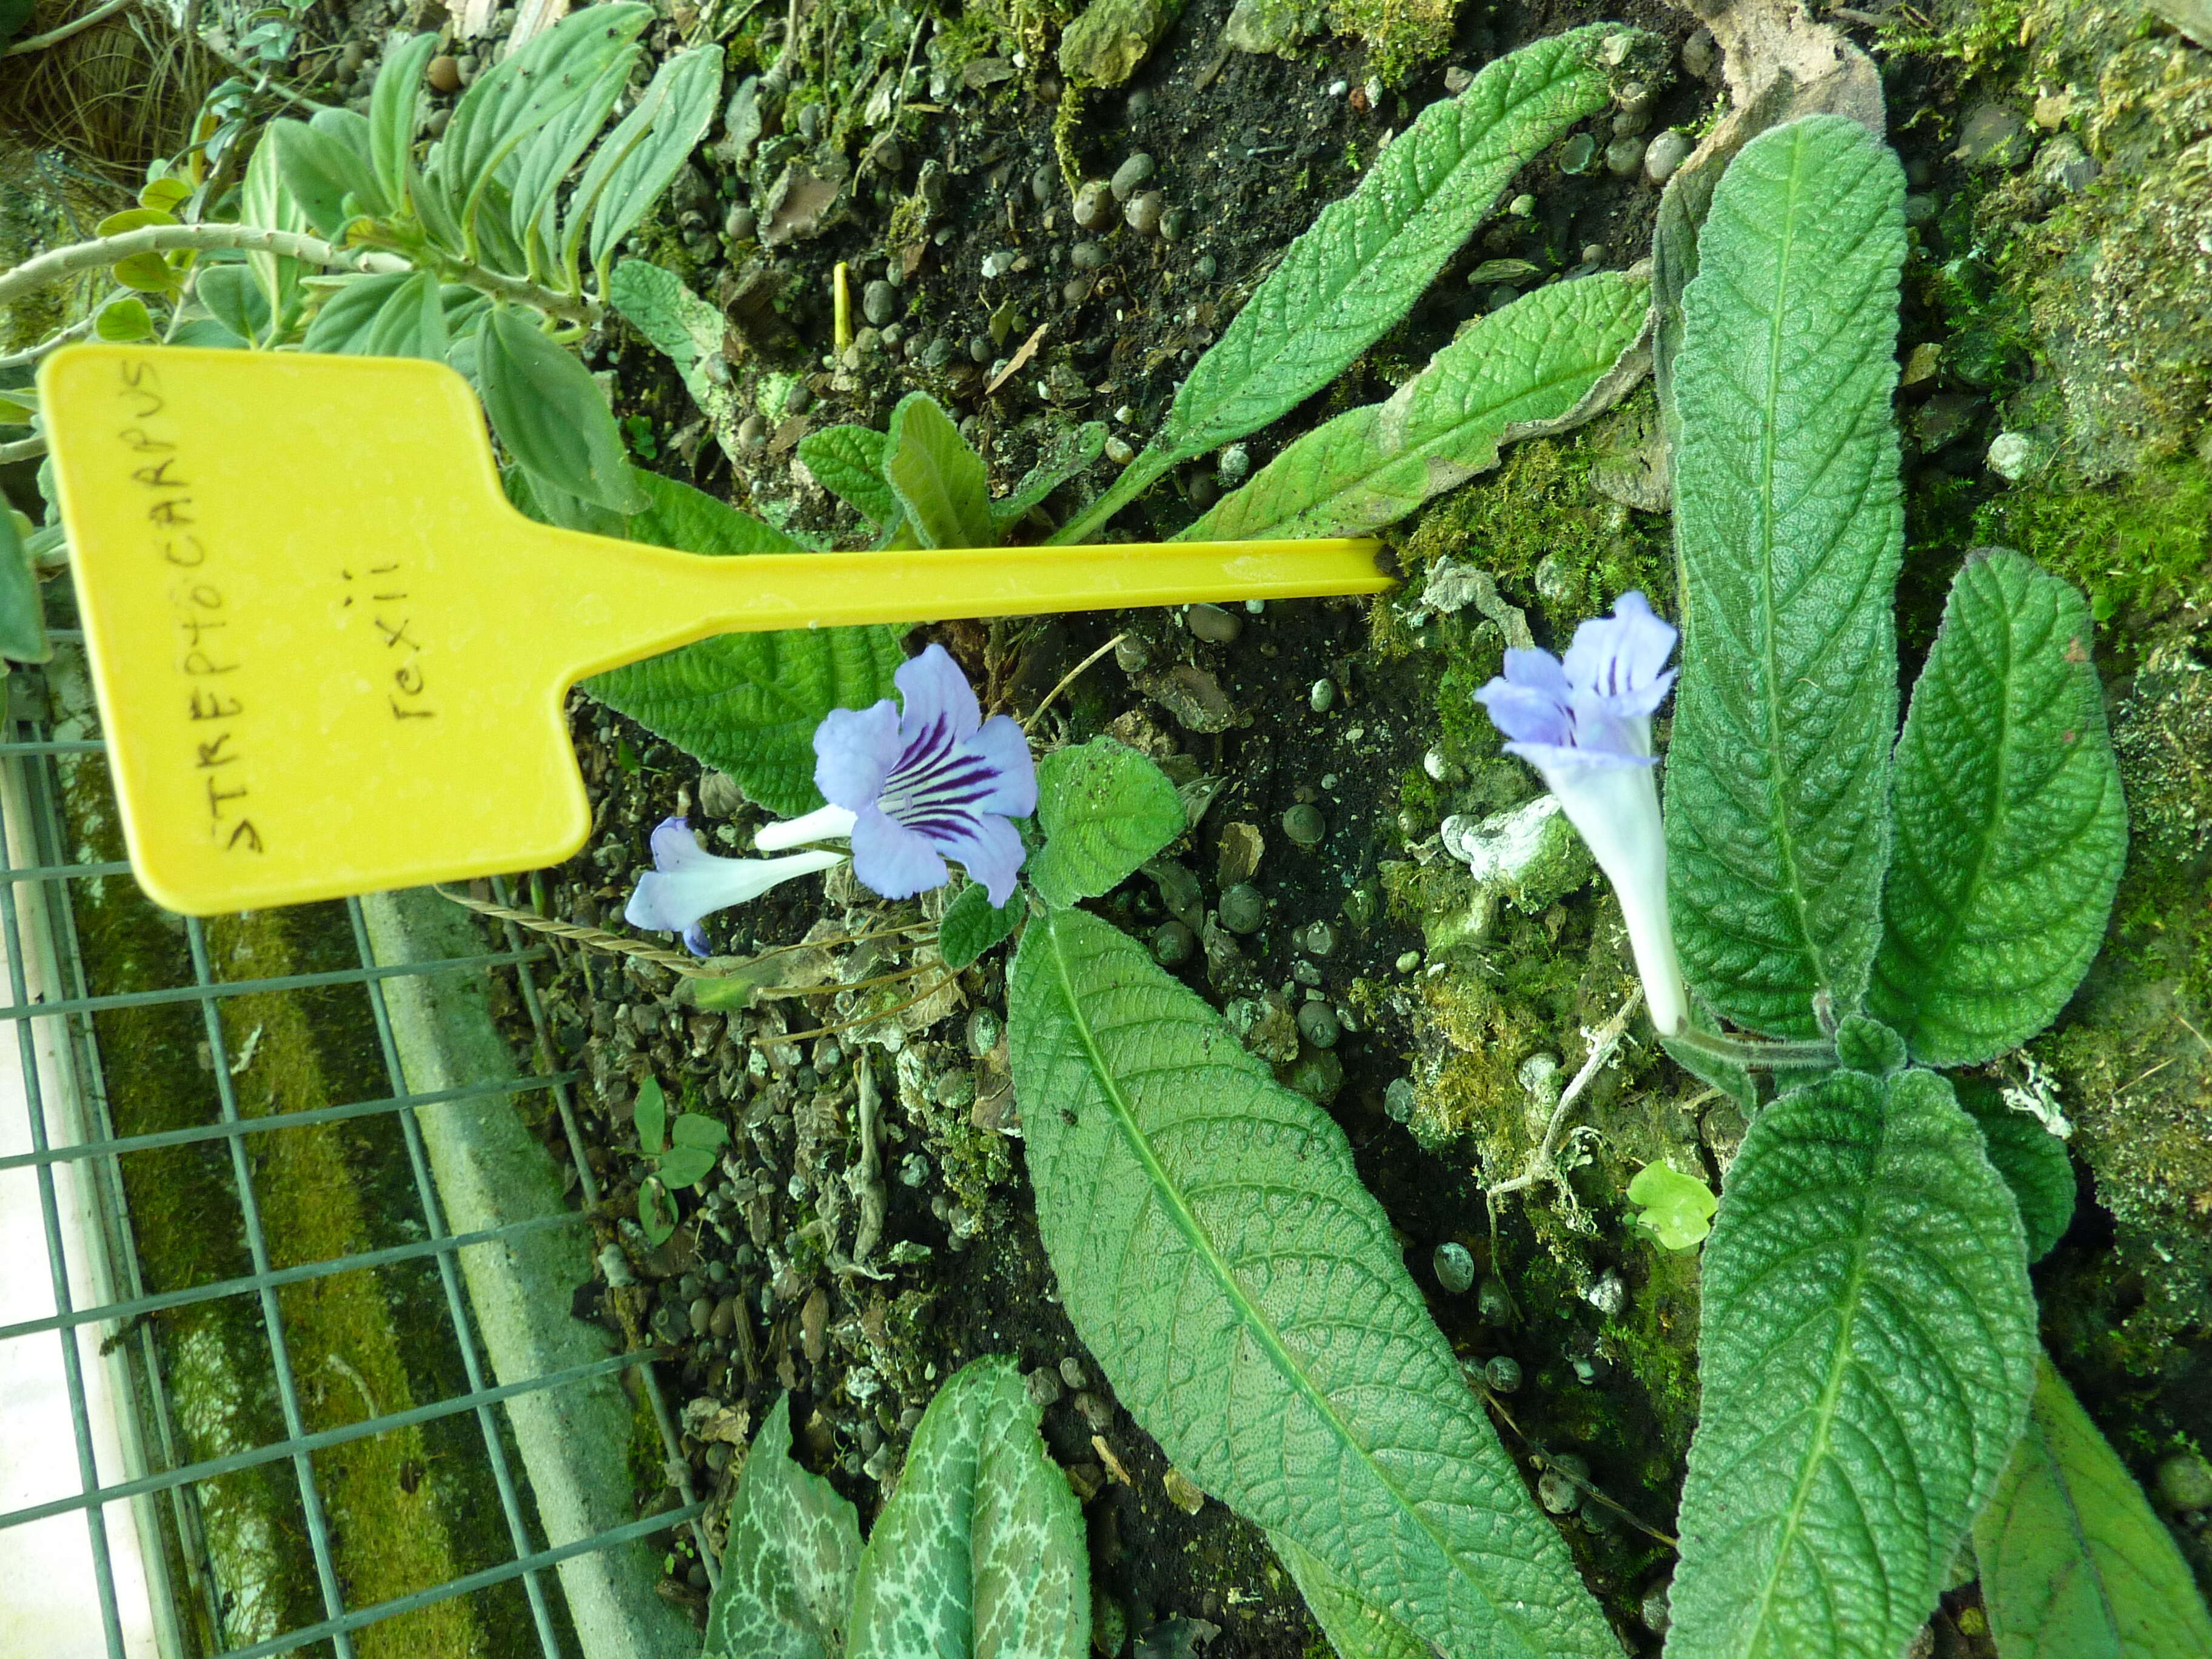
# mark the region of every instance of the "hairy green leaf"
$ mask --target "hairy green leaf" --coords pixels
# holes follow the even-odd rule
[[[356,211],[381,218],[388,216],[394,208],[374,171],[373,129],[368,118],[349,108],[335,107],[319,110],[309,119],[310,129],[328,142],[327,164],[337,171],[347,193],[355,198]]]
[[[902,398],[891,415],[882,463],[885,479],[924,547],[949,549],[989,547],[997,541],[988,507],[988,480],[983,463],[936,402],[925,392],[915,392]]]
[[[105,342],[126,343],[152,339],[155,331],[151,314],[143,300],[131,294],[106,302],[94,316],[94,337]]]
[[[726,1126],[716,1119],[700,1113],[686,1112],[678,1115],[670,1126],[671,1142],[678,1147],[695,1147],[714,1152],[728,1143],[729,1134]]]
[[[2173,1659],[2212,1653],[2212,1618],[2181,1554],[2127,1470],[2046,1358],[2040,1360],[2027,1427],[1991,1499],[1974,1523],[1974,1542],[1990,1632],[2003,1659]]]
[[[608,64],[586,93],[550,121],[510,158],[508,183],[510,234],[532,254],[538,270],[549,270],[558,252],[558,200],[562,186],[599,133],[631,74],[641,50],[635,45]]]
[[[335,239],[347,222],[342,204],[349,187],[343,146],[337,140],[298,119],[279,118],[267,124],[259,144],[271,151],[284,191],[302,212],[309,228],[324,239]]]
[[[659,1159],[655,1170],[668,1185],[680,1188],[693,1188],[714,1171],[715,1161],[714,1152],[705,1147],[679,1145],[671,1147]]]
[[[480,333],[477,367],[483,400],[494,428],[524,470],[552,485],[618,512],[642,511],[646,502],[633,479],[618,430],[604,392],[573,353],[555,343],[523,314],[503,306],[488,313]]]
[[[778,814],[793,817],[821,804],[813,785],[813,731],[832,707],[864,707],[894,694],[893,673],[904,659],[896,634],[886,627],[872,627],[724,634],[583,681],[586,691],[739,782],[747,795]],[[627,520],[626,533],[632,538],[696,554],[726,555],[793,550],[794,544],[768,526],[673,480],[641,472],[635,477],[652,502],[647,512]]]
[[[1018,891],[1005,907],[994,908],[983,885],[970,883],[948,906],[939,927],[939,947],[946,968],[955,973],[963,969],[1011,934],[1027,909],[1026,899]]]
[[[1323,210],[1182,383],[1160,433],[1099,501],[1054,539],[1078,542],[1173,465],[1265,426],[1330,382],[1404,315],[1525,164],[1572,125],[1607,105],[1607,76],[1596,59],[1600,44],[1623,31],[1618,25],[1596,25],[1540,40],[1485,67],[1461,95],[1429,105],[1405,132],[1380,153],[1352,192]]]
[[[711,1602],[702,1659],[839,1659],[845,1653],[848,1611],[862,1548],[855,1508],[822,1479],[805,1471],[790,1457],[789,1395],[779,1395],[749,1449],[731,1505],[720,1583]]]
[[[423,73],[439,43],[435,33],[416,35],[391,48],[374,84],[369,113],[372,165],[387,199],[398,208],[412,203],[416,177],[411,146],[419,124]]]
[[[1429,499],[1497,465],[1502,445],[1576,422],[1618,393],[1607,374],[1638,338],[1647,309],[1645,285],[1613,273],[1542,287],[1476,323],[1386,402],[1349,410],[1296,441],[1245,485],[1220,501],[1177,539],[1227,540],[1362,535],[1406,516]]]
[[[1154,763],[1113,738],[1103,737],[1049,754],[1037,767],[1039,824],[1046,842],[1030,860],[1030,882],[1048,904],[1062,908],[1109,891],[1183,831],[1186,817],[1175,786]]]
[[[1360,1183],[1344,1133],[1320,1108],[1277,1083],[1211,1008],[1154,965],[1140,945],[1085,911],[1061,908],[1031,920],[1017,953],[1009,988],[1010,1044],[1041,1231],[1068,1315],[1125,1406],[1195,1485],[1322,1561],[1352,1595],[1456,1659],[1617,1656],[1619,1645],[1478,1406],[1404,1265],[1387,1215]]]
[[[1883,896],[1884,931],[1869,1004],[1906,1037],[1917,1057],[1939,1066],[1976,1065],[2011,1048],[2051,1023],[2080,982],[2100,945],[2126,854],[2127,811],[2107,734],[2102,693],[2090,656],[2093,627],[2087,604],[2072,586],[2008,550],[1973,550],[1954,581],[1941,629],[1917,684],[1895,756],[1896,846]]]
[[[455,106],[446,134],[432,154],[432,173],[468,233],[466,205],[493,179],[510,155],[544,126],[592,93],[610,65],[634,51],[633,43],[654,15],[651,6],[624,2],[579,9],[477,76]]]
[[[1048,1455],[1037,1432],[1042,1413],[1012,1360],[990,1356],[966,1365],[941,1389],[917,1426],[896,1490],[875,1524],[856,1574],[849,1627],[852,1659],[1085,1659],[1091,1643],[1088,1552],[1081,1513],[1064,1474]]]
[[[1817,1036],[1814,996],[1826,991],[1838,1015],[1859,1006],[1879,933],[1880,887],[1889,852],[1887,757],[1897,725],[1893,592],[1903,544],[1898,444],[1890,408],[1904,234],[1902,172],[1893,153],[1853,120],[1818,115],[1768,131],[1745,146],[1718,186],[1699,245],[1700,270],[1684,294],[1684,333],[1674,382],[1683,433],[1675,457],[1675,525],[1682,579],[1683,665],[1666,780],[1671,903],[1682,962],[1692,987],[1729,1019],[1773,1036]]]
[[[2070,1226],[2075,1206],[2075,1178],[2065,1144],[2031,1113],[2013,1109],[1995,1085],[1982,1078],[1964,1075],[1954,1080],[1960,1103],[1983,1130],[1985,1152],[2014,1194],[2026,1235],[2027,1259],[2032,1264],[2047,1255]]]
[[[1270,1533],[1269,1542],[1298,1587],[1309,1609],[1340,1659],[1434,1659],[1438,1649],[1422,1641],[1392,1615],[1358,1595],[1329,1563],[1298,1545],[1285,1534]]]
[[[591,212],[590,256],[594,269],[606,270],[611,254],[668,185],[703,136],[718,107],[723,49],[707,43],[679,53],[663,63],[635,107],[600,146],[576,191],[576,213]]]
[[[450,346],[437,277],[428,270],[349,276],[325,298],[308,327],[302,344],[310,352],[387,356],[411,356],[444,362]]]
[[[1703,1253],[1699,1362],[1703,1400],[1680,1512],[1680,1557],[1673,1585],[1668,1659],[1869,1659],[1900,1654],[1935,1606],[1959,1540],[1995,1485],[2020,1427],[2032,1382],[2037,1321],[2014,1201],[1984,1153],[1981,1136],[1938,1074],[1914,1069],[1882,1077],[1842,1070],[1779,1098],[1757,1115],[1729,1171],[1718,1216]]]
[[[304,210],[286,188],[280,171],[280,146],[264,143],[257,145],[247,162],[240,192],[240,219],[242,223],[274,229],[304,232],[311,228]],[[279,337],[293,325],[301,303],[301,262],[292,257],[256,252],[248,255],[248,262],[266,300],[272,319],[268,337]]]
[[[1006,495],[989,504],[994,524],[1002,533],[1042,503],[1057,488],[1089,469],[1102,455],[1107,435],[1105,422],[1093,421],[1072,428],[1059,428],[1048,437],[1036,462]]]
[[[609,302],[676,364],[694,403],[707,417],[719,445],[734,462],[743,452],[736,436],[745,413],[721,348],[727,326],[720,311],[690,290],[677,275],[642,259],[630,258],[617,264],[607,282]]]
[[[269,323],[267,300],[244,263],[202,264],[197,269],[193,281],[193,296],[224,326],[244,341],[259,340]]]
[[[879,530],[887,528],[901,516],[898,501],[884,477],[883,465],[888,434],[856,424],[842,424],[808,433],[797,445],[798,458],[818,483],[864,514]]]

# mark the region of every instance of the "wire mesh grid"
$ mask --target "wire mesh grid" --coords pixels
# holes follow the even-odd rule
[[[96,994],[88,982],[70,891],[76,883],[128,878],[125,863],[71,860],[56,757],[103,752],[99,740],[55,739],[20,678],[0,744],[0,933],[9,976],[0,1018],[13,1024],[21,1062],[28,1150],[0,1158],[0,1180],[33,1175],[52,1278],[52,1313],[0,1326],[0,1342],[58,1342],[74,1437],[76,1488],[0,1513],[0,1533],[77,1514],[88,1532],[100,1634],[110,1659],[125,1659],[125,1610],[118,1589],[113,1529],[133,1529],[157,1648],[166,1659],[248,1659],[306,1650],[353,1659],[357,1632],[462,1596],[520,1595],[529,1638],[507,1638],[504,1650],[554,1659],[578,1650],[554,1567],[570,1558],[689,1524],[702,1511],[646,1352],[626,1352],[539,1375],[491,1380],[460,1267],[461,1250],[583,1220],[581,1208],[460,1234],[449,1233],[416,1113],[451,1103],[550,1093],[584,1209],[600,1197],[576,1122],[569,1073],[552,1073],[410,1093],[383,988],[394,977],[506,969],[548,1054],[532,967],[548,953],[506,924],[506,951],[394,966],[377,963],[361,903],[343,903],[354,962],[340,969],[230,979],[219,975],[206,924],[182,918],[191,975],[181,982]],[[507,1557],[360,1605],[355,1601],[319,1455],[354,1443],[431,1425],[473,1418],[472,1479],[489,1475]],[[558,1541],[544,1536],[501,1411],[504,1401],[633,1368],[646,1394],[681,1503],[623,1525]],[[411,1272],[435,1281],[409,1305],[434,1313],[434,1339],[461,1386],[397,1409],[382,1409],[357,1374],[363,1415],[313,1428],[288,1328],[283,1293],[330,1285],[344,1275]],[[398,1168],[360,1176],[408,1195],[407,1242],[304,1258],[264,1224],[258,1177],[277,1139],[339,1124],[397,1126]],[[226,1027],[223,1006],[240,999],[299,996],[349,987],[367,1003],[384,1093],[306,1109],[244,1113],[234,1079],[252,1056]],[[306,1543],[321,1616],[252,1639],[235,1640],[240,1593],[210,1552],[207,1500],[224,1480],[253,1470],[289,1473],[284,1492]],[[228,1194],[250,1271],[155,1290],[128,1208],[128,1161],[177,1147],[227,1160]],[[167,1005],[195,1006],[215,1109],[206,1121],[118,1134],[112,1115],[96,1023],[103,1013]],[[164,1316],[228,1303],[244,1306],[259,1352],[223,1356],[273,1392],[281,1434],[217,1455],[193,1456],[171,1381],[179,1358],[164,1346]],[[95,1424],[93,1398],[104,1392],[113,1421]],[[82,1306],[71,1279],[97,1287]]]

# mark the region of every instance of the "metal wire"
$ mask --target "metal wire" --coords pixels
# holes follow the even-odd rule
[[[223,1659],[258,1659],[316,1645],[351,1659],[354,1632],[437,1602],[519,1580],[543,1659],[564,1659],[560,1583],[548,1570],[566,1560],[688,1523],[696,1534],[702,1510],[647,1352],[623,1353],[557,1372],[493,1382],[487,1375],[458,1253],[585,1218],[573,1210],[457,1235],[448,1231],[416,1112],[549,1091],[560,1116],[584,1206],[599,1201],[566,1071],[410,1091],[381,988],[391,978],[512,968],[544,1054],[551,1052],[529,964],[550,955],[507,927],[507,950],[400,965],[375,963],[360,904],[346,901],[357,967],[227,981],[216,978],[203,924],[185,919],[191,982],[96,995],[78,950],[69,883],[124,875],[120,860],[71,862],[55,771],[58,757],[103,753],[99,739],[59,738],[19,713],[0,735],[0,764],[19,780],[30,822],[10,826],[35,860],[18,866],[0,837],[0,932],[10,967],[0,1021],[14,1021],[24,1069],[31,1151],[0,1158],[0,1170],[34,1170],[50,1261],[54,1312],[0,1328],[0,1341],[52,1336],[61,1343],[80,1490],[0,1515],[0,1531],[78,1510],[85,1516],[106,1652],[123,1659],[124,1626],[106,1512],[123,1502],[138,1516],[158,1640],[166,1656],[185,1652],[171,1549]],[[514,1559],[366,1607],[347,1607],[341,1554],[313,1462],[317,1451],[464,1413],[475,1417]],[[463,1392],[309,1433],[277,1291],[289,1285],[428,1259],[466,1385]],[[535,1547],[533,1499],[511,1460],[497,1412],[508,1400],[632,1368],[642,1380],[682,1500],[672,1508],[584,1538]],[[276,1267],[262,1220],[250,1139],[384,1116],[397,1123],[425,1236],[415,1242]],[[368,1001],[388,1091],[383,1097],[249,1117],[240,1110],[220,1010],[225,1000],[356,985]],[[224,1596],[200,1521],[198,1493],[206,1482],[262,1465],[290,1463],[325,1617],[245,1647],[226,1648]],[[155,1313],[237,1296],[250,1298],[260,1316],[283,1433],[271,1443],[193,1462],[182,1455]],[[216,1143],[224,1146],[250,1273],[149,1294],[126,1209],[122,1159],[137,1152]],[[109,1110],[94,1018],[101,1012],[170,1005],[198,1006],[219,1108],[216,1121],[118,1135]],[[122,1416],[123,1478],[101,1479],[82,1350],[86,1331],[105,1334],[130,1373],[113,1405]],[[39,1020],[62,1034],[61,1085],[70,1097],[57,1122],[77,1126],[56,1146],[39,1072]],[[98,1237],[73,1237],[56,1183],[63,1169],[73,1169],[93,1200]],[[93,1306],[71,1305],[71,1253],[89,1249],[108,1264]],[[44,1000],[33,1000],[21,891],[43,925]],[[716,1565],[701,1537],[699,1556],[714,1580]],[[20,711],[27,675],[12,682]]]

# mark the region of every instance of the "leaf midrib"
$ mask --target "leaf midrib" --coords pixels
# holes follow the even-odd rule
[[[2106,1589],[2106,1574],[2099,1561],[2074,1498],[2072,1484],[2067,1478],[2064,1462],[2057,1453],[2039,1406],[2032,1406],[2030,1427],[2044,1455],[2049,1461],[2069,1534],[2074,1537],[2088,1576],[2094,1587],[2100,1612],[2118,1647],[2121,1632],[2120,1620]]]
[[[1098,1045],[1070,975],[1059,923],[1061,912],[1048,915],[1044,930],[1051,944],[1053,969],[1069,1019],[1124,1137],[1176,1226],[1220,1285],[1242,1322],[1340,1442],[1353,1451],[1396,1504],[1429,1539],[1440,1555],[1532,1656],[1543,1652],[1523,1634],[1521,1623],[1460,1560],[1457,1553],[1358,1437],[1284,1344],[1277,1329],[1255,1306],[1164,1170]]]
[[[1856,1234],[1830,1367],[1814,1411],[1815,1429],[1775,1543],[1772,1558],[1749,1626],[1747,1652],[1765,1627],[1793,1540],[1801,1528],[1818,1470],[1826,1461],[1844,1376],[1850,1368],[1850,1341],[1865,1281],[1872,1229],[1871,1212],[1878,1194],[1870,1186],[1859,1212]],[[1884,1086],[1880,1110],[1882,1127],[1871,1164],[1878,1167],[1889,1135],[1887,1090]]]
[[[1783,225],[1773,301],[1770,311],[1766,391],[1762,401],[1759,492],[1760,605],[1763,625],[1761,671],[1766,685],[1764,703],[1769,757],[1774,769],[1769,820],[1777,840],[1777,855],[1787,878],[1785,890],[1804,953],[1817,986],[1828,988],[1831,976],[1824,952],[1814,937],[1787,803],[1796,786],[1780,728],[1784,690],[1776,642],[1779,623],[1775,601],[1776,453],[1778,441],[1776,411],[1779,401],[1785,295],[1792,285],[1796,234],[1802,207],[1805,147],[1802,133],[1791,143],[1787,210]]]

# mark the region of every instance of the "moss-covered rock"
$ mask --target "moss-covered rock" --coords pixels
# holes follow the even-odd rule
[[[1058,59],[1061,71],[1078,85],[1109,88],[1126,82],[1181,14],[1181,0],[1094,0],[1062,33]]]

